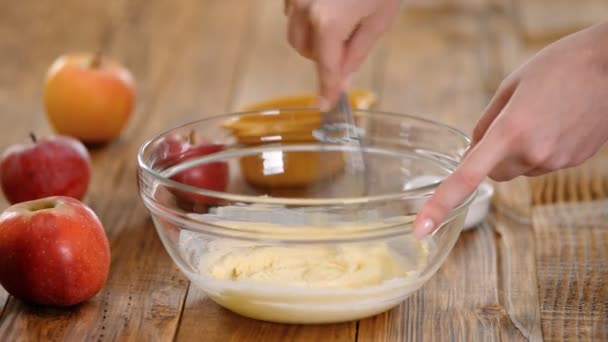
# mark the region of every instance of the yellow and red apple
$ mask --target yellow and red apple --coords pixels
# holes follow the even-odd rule
[[[50,123],[56,132],[74,137],[86,143],[92,144],[105,143],[117,137],[125,127],[133,111],[135,100],[135,87],[134,80],[128,69],[113,59],[97,54],[72,54],[61,56],[56,59],[48,71],[44,88],[44,103],[47,116]]]

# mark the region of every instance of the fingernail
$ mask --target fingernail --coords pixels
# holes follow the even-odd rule
[[[325,112],[329,111],[330,110],[329,106],[329,102],[323,97],[318,97],[317,102],[317,104],[320,109],[320,111]]]
[[[433,220],[429,218],[425,218],[420,224],[415,227],[414,232],[415,237],[421,240],[425,238],[433,232],[435,228],[435,224]]]

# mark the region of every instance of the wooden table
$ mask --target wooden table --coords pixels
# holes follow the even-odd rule
[[[294,326],[264,323],[237,316],[215,305],[180,273],[166,253],[138,196],[134,175],[136,150],[147,138],[161,130],[186,121],[238,108],[245,103],[266,97],[314,90],[315,78],[312,66],[287,47],[280,0],[184,0],[42,1],[0,1],[0,116],[0,148],[26,139],[31,129],[41,135],[50,133],[41,104],[42,81],[47,67],[56,56],[67,51],[102,49],[130,66],[138,82],[137,112],[122,138],[103,148],[91,149],[95,172],[86,202],[98,213],[107,229],[112,251],[111,275],[103,291],[90,301],[68,311],[28,306],[0,291],[0,340],[63,341],[127,340],[276,341],[529,340],[608,340],[608,154],[603,152],[579,168],[532,179],[522,178],[498,185],[491,217],[477,229],[463,233],[445,264],[423,288],[393,310],[359,322],[319,326]],[[570,1],[538,0],[433,0],[434,6],[404,12],[391,32],[379,43],[355,80],[355,85],[373,90],[379,97],[378,108],[427,116],[469,132],[501,78],[549,40],[608,16],[607,1],[578,0],[575,15]]]

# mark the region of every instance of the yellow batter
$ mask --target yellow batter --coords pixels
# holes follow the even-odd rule
[[[370,316],[387,310],[396,305],[422,285],[432,272],[421,273],[427,268],[432,248],[432,241],[419,241],[408,234],[382,241],[352,243],[281,245],[271,243],[216,239],[193,232],[182,231],[180,235],[180,247],[183,258],[196,268],[194,273],[189,271],[189,277],[208,294],[211,299],[230,310],[252,318],[269,321],[304,324],[348,321]],[[279,238],[299,238],[322,237],[328,240],[336,239],[370,229],[370,227],[335,226],[330,228],[312,227],[289,228],[285,226],[237,222],[223,223],[233,228]],[[394,221],[406,225],[411,222],[412,217],[404,217]]]
[[[429,276],[420,274],[427,266],[429,254],[427,244],[409,237],[392,240],[392,245],[382,242],[336,245],[321,245],[277,246],[229,240],[202,241],[196,242],[197,238],[182,240],[183,252],[198,261],[198,271],[190,274],[190,278],[207,293],[209,297],[223,307],[245,316],[266,321],[302,324],[340,322],[364,318],[390,309],[420,287]],[[394,245],[402,247],[398,253]]]
[[[385,244],[377,243],[376,244],[335,246],[300,246],[296,247],[284,246],[254,246],[247,248],[242,248],[228,252],[210,265],[207,271],[213,278],[226,280],[239,281],[247,280],[276,285],[319,288],[333,288],[348,289],[365,287],[379,284],[389,279],[404,277],[413,272],[411,267],[417,265],[409,265],[395,253],[389,250]]]

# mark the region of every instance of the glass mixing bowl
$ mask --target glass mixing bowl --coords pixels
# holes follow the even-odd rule
[[[361,149],[352,146],[319,142],[316,138],[321,123],[319,111],[305,108],[257,111],[216,116],[184,125],[159,134],[145,143],[138,153],[138,170],[140,194],[153,219],[157,231],[169,255],[188,278],[218,304],[242,315],[266,321],[301,324],[339,322],[364,318],[390,309],[418,289],[436,272],[453,247],[461,231],[473,194],[457,207],[432,235],[424,240],[417,240],[412,233],[412,223],[416,213],[441,180],[453,172],[470,142],[467,136],[448,126],[408,115],[362,110],[354,111],[363,142]],[[361,151],[364,155],[368,185],[365,193],[354,192],[353,174],[349,172],[350,158]]]

